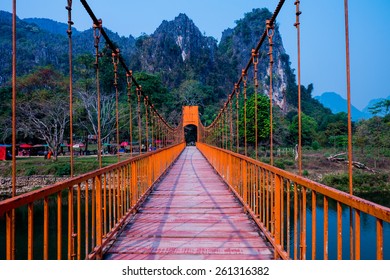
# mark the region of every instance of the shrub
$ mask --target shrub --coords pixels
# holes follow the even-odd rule
[[[320,147],[320,145],[318,141],[314,141],[312,144],[312,146],[311,146],[313,150],[317,151]]]
[[[281,169],[285,169],[285,164],[283,160],[275,160],[274,165],[279,168]]]
[[[353,185],[354,191],[358,192],[373,191],[381,191],[385,190],[389,188],[388,179],[389,181],[389,175],[381,173],[377,174],[366,173],[360,172],[355,172],[353,175]],[[331,187],[333,187],[343,191],[349,191],[349,177],[348,173],[342,173],[344,174],[327,175],[323,177],[322,183]]]
[[[36,168],[33,166],[31,167],[27,169],[26,168],[25,174],[26,176],[30,176],[38,174],[37,173]]]
[[[56,166],[55,167],[55,175],[59,177],[66,176],[70,175],[70,165],[69,163],[65,163],[63,164],[59,164]]]

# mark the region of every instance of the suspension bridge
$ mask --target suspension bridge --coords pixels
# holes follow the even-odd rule
[[[102,168],[101,153],[98,153],[99,169],[76,177],[73,173],[73,138],[70,139],[71,179],[16,196],[16,154],[13,148],[13,183],[12,198],[0,201],[0,218],[5,220],[3,245],[6,259],[253,259],[361,259],[367,257],[361,250],[361,242],[370,242],[375,250],[375,259],[390,258],[384,254],[384,248],[390,237],[383,232],[390,222],[390,209],[353,195],[352,186],[351,118],[349,112],[349,159],[350,193],[345,193],[302,177],[301,123],[299,121],[298,175],[275,167],[273,163],[272,80],[274,23],[285,1],[280,1],[271,17],[266,23],[258,44],[248,56],[248,62],[218,115],[210,126],[201,124],[197,106],[185,106],[177,126],[170,125],[156,109],[126,64],[118,49],[105,32],[102,23],[85,0],[80,0],[93,22],[94,35],[93,42],[96,49],[96,80],[98,100],[98,116],[100,116],[99,43],[102,36],[112,52],[116,101],[118,105],[118,67],[123,67],[126,73],[129,102],[129,118],[133,119],[131,100],[136,99],[136,125],[130,124],[130,145],[136,139],[147,147],[158,138],[162,147],[154,151],[139,151],[130,158]],[[258,68],[260,46],[268,44],[270,112],[270,165],[259,161],[256,142],[254,158],[248,155],[247,133],[249,129],[246,114],[248,84],[253,83],[255,95],[259,94]],[[70,135],[73,135],[72,43],[72,1],[68,0],[68,21],[70,80],[69,96],[70,124]],[[16,103],[16,12],[14,4],[13,31],[13,99]],[[196,146],[185,146],[184,128],[190,125],[197,127]],[[368,219],[374,220],[376,235],[367,237],[361,224]],[[300,38],[300,1],[295,1],[298,50]],[[298,62],[298,112],[300,121],[300,66]],[[16,119],[14,106],[13,113],[13,145],[16,146]],[[348,24],[346,19],[347,63],[349,68]],[[22,225],[19,209],[27,209]],[[258,128],[256,111],[253,130],[257,136]],[[239,107],[244,105],[244,118],[240,120]],[[100,129],[98,131],[98,151],[101,151]],[[119,147],[118,112],[117,114],[117,143]],[[34,211],[38,204],[43,206],[42,212]],[[330,256],[330,248],[335,248],[335,256]],[[27,232],[26,237],[21,238],[20,231]],[[330,223],[331,216],[335,216],[335,224]],[[345,13],[347,19],[348,9],[346,0]]]

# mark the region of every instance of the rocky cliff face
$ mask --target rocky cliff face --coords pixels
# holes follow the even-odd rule
[[[135,69],[137,69],[153,73],[160,73],[165,83],[170,87],[178,87],[185,79],[195,79],[207,83],[209,74],[215,70],[215,56],[217,48],[217,42],[214,38],[203,36],[192,20],[188,18],[186,14],[181,14],[172,21],[163,21],[152,35],[138,38],[136,42],[136,52],[131,60]]]
[[[272,14],[266,9],[255,9],[251,12],[246,14],[244,18],[238,21],[235,29],[229,29],[224,31],[219,48],[219,54],[223,59],[220,60],[228,64],[233,70],[228,71],[233,74],[228,79],[237,78],[240,74],[242,69],[246,66],[250,58],[252,49],[257,45],[259,40],[265,29],[265,24],[267,19],[271,18]],[[273,70],[273,102],[282,109],[286,109],[286,100],[285,96],[289,80],[287,76],[291,70],[289,64],[288,57],[284,49],[282,39],[276,24],[273,39],[273,55],[274,59]],[[258,75],[261,91],[268,96],[269,90],[269,47],[268,40],[265,40],[260,50]],[[248,73],[248,79],[252,78],[254,74]]]

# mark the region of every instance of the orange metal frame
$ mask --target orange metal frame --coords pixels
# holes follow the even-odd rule
[[[183,106],[182,110],[182,114],[183,126],[184,127],[188,125],[194,125],[198,127],[200,122],[198,106]],[[199,132],[198,134],[198,140],[197,138],[198,142],[200,138]]]
[[[361,235],[360,223],[361,213],[365,213],[375,218],[377,227],[376,238],[376,259],[383,259],[383,223],[390,223],[390,209],[324,185],[260,162],[246,156],[198,142],[197,147],[229,186],[236,195],[275,249],[275,258],[288,259],[307,259],[307,234],[311,230],[312,243],[310,255],[312,259],[328,259],[329,235],[335,233],[329,231],[329,202],[333,200],[336,204],[337,216],[337,258],[342,260],[342,206],[350,208],[354,215],[354,222],[350,226],[354,233],[353,248],[350,259],[360,259],[361,255],[360,249]],[[317,251],[318,243],[315,237],[319,234],[318,228],[316,208],[321,205],[324,213],[323,226],[323,256],[318,256]],[[311,210],[312,216],[312,229],[307,228],[306,210]],[[350,238],[349,234],[343,238]],[[317,202],[323,200],[322,204]]]
[[[6,216],[6,259],[13,259],[15,249],[14,244],[22,240],[15,240],[15,233],[12,227],[13,223],[18,224],[13,214],[16,209],[24,206],[28,207],[27,243],[28,249],[25,259],[34,259],[34,250],[42,250],[43,259],[49,259],[49,250],[57,250],[57,259],[61,259],[65,256],[69,259],[101,259],[105,249],[109,243],[122,227],[127,219],[134,213],[151,190],[155,182],[159,179],[185,148],[185,144],[181,143],[173,146],[138,156],[122,162],[73,178],[63,182],[5,200],[0,202],[0,217]],[[39,227],[34,222],[34,204],[43,202],[43,248],[35,248],[34,228]],[[49,213],[49,201],[56,201],[57,213]],[[62,217],[64,196],[66,197],[68,212],[67,218]],[[63,252],[63,243],[67,244],[67,253]],[[66,238],[64,238],[64,230],[67,230]],[[56,236],[50,240],[49,236]],[[49,241],[57,239],[54,243]],[[66,228],[62,226],[67,223]]]

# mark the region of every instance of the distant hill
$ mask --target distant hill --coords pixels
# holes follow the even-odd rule
[[[68,26],[67,24],[58,22],[50,19],[40,18],[25,18],[24,21],[26,22],[35,24],[43,30],[53,34],[66,35],[67,33]],[[72,31],[74,35],[81,33],[77,30],[78,29],[73,28],[72,27]]]
[[[332,113],[336,114],[340,112],[348,112],[348,105],[347,100],[342,97],[338,94],[334,92],[326,92],[319,96],[318,96],[313,97],[326,107],[330,109],[331,109]],[[363,119],[367,119],[371,117],[371,114],[368,112],[363,112],[358,109],[352,105],[351,109],[352,119],[353,121],[357,121]]]
[[[65,74],[68,70],[68,47],[67,24],[58,22],[48,19],[29,19],[23,20],[17,17],[17,41],[18,53],[17,74],[21,76],[31,72],[34,68],[42,66],[51,65]],[[11,58],[12,52],[12,14],[4,11],[0,11],[0,87],[10,81],[12,72],[12,62]],[[73,53],[75,58],[83,54],[94,54],[93,28],[80,32],[74,29],[73,38]],[[107,29],[106,32],[114,42],[121,46],[121,53],[126,60],[134,53],[135,40],[132,36],[126,37],[121,36]],[[105,47],[103,38],[100,43],[100,48]]]
[[[372,99],[368,104],[368,105],[361,111],[367,115],[372,116],[371,111],[370,113],[370,108],[379,102],[380,102],[386,99],[390,99],[390,96],[386,97],[388,98],[384,98]],[[378,116],[384,116],[384,113],[379,113]]]

